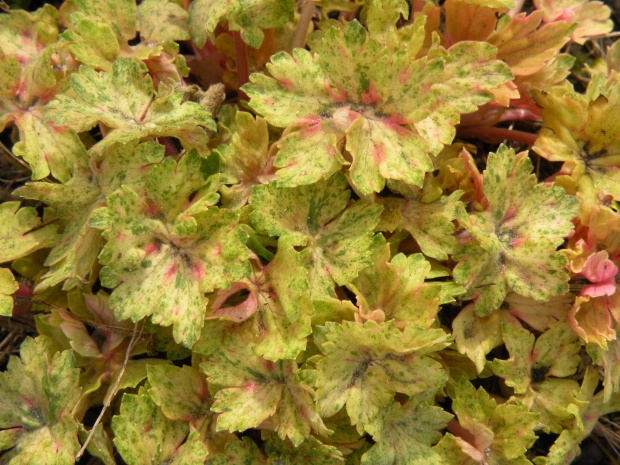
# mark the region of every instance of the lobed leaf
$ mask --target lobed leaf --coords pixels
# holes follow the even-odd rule
[[[177,138],[183,143],[194,147],[206,145],[208,138],[206,130],[215,130],[216,128],[209,112],[195,102],[182,102],[183,94],[161,86],[157,95],[154,90],[152,78],[144,73],[137,61],[126,58],[119,58],[114,63],[111,72],[97,72],[91,67],[81,67],[79,72],[72,75],[71,79],[74,96],[63,94],[49,104],[46,114],[46,121],[53,120],[55,125],[61,125],[79,132],[89,129],[100,121],[111,129],[105,138],[94,146],[91,151],[98,154],[115,142],[126,143],[146,137],[172,136]]]
[[[189,428],[186,422],[168,420],[161,412],[159,408],[151,399],[144,388],[140,388],[138,394],[124,394],[119,415],[112,417],[112,429],[115,435],[114,442],[123,459],[128,465],[169,464],[183,464],[194,465],[203,464],[208,452],[205,446],[200,440],[197,433],[188,434]]]
[[[56,463],[61,465],[74,463],[74,459],[79,447],[77,436],[78,425],[71,412],[80,397],[79,370],[74,368],[74,357],[70,350],[53,353],[52,341],[41,335],[36,339],[27,338],[22,344],[20,350],[21,359],[12,355],[5,372],[0,373],[0,390],[3,400],[0,404],[0,428],[12,433],[5,436],[1,442],[4,449],[14,448],[2,456],[3,462],[13,465],[32,463]]]

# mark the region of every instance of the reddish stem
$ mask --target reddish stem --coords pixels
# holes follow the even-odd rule
[[[237,82],[239,89],[239,101],[248,99],[247,95],[240,88],[249,81],[249,77],[247,55],[246,45],[242,39],[239,31],[231,31],[234,39],[236,56],[237,72]]]
[[[503,128],[479,126],[477,127],[458,128],[457,133],[458,137],[463,138],[479,138],[492,143],[498,143],[505,139],[525,143],[529,145],[533,145],[537,139],[538,135],[520,131]]]
[[[514,108],[512,109],[508,109],[503,112],[499,120],[500,122],[507,121],[523,121],[527,120],[538,121],[542,121],[542,117],[529,109],[524,109]]]

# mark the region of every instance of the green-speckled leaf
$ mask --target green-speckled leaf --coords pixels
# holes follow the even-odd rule
[[[47,106],[46,121],[53,120],[54,124],[67,127],[78,132],[90,129],[100,121],[111,129],[105,138],[90,150],[95,153],[100,153],[114,142],[125,143],[147,137],[171,136],[192,147],[203,147],[208,142],[207,129],[216,130],[215,124],[209,112],[196,102],[183,102],[183,93],[160,86],[158,96],[154,90],[152,78],[143,72],[139,62],[126,58],[120,58],[115,61],[111,72],[97,72],[92,68],[83,66],[78,73],[72,74],[72,87],[75,94],[71,96],[63,94]]]
[[[112,417],[112,429],[115,435],[114,442],[124,461],[129,465],[156,465],[161,464],[182,465],[202,465],[208,453],[197,432],[189,434],[188,422],[168,420],[142,387],[137,394],[124,394],[119,415]]]
[[[137,321],[151,314],[154,323],[166,326],[173,324],[173,332],[175,340],[189,347],[196,342],[200,334],[207,302],[204,292],[210,292],[216,287],[227,288],[231,282],[249,274],[248,254],[245,248],[246,233],[237,227],[238,218],[235,213],[215,207],[192,215],[180,213],[172,223],[166,222],[166,213],[149,199],[141,198],[131,187],[124,186],[108,198],[108,207],[96,209],[89,225],[104,230],[103,236],[109,240],[99,256],[99,261],[106,266],[100,273],[102,285],[116,289],[111,293],[110,304],[119,320],[127,318]]]
[[[218,454],[214,456],[210,456],[206,462],[206,465],[228,465],[232,463],[236,465],[264,465],[267,461],[256,444],[251,439],[246,436],[237,441],[227,443],[225,447],[225,453]]]
[[[453,331],[453,336],[460,353],[465,354],[473,361],[479,374],[482,372],[486,363],[486,355],[494,348],[502,344],[501,321],[503,314],[499,312],[494,312],[485,316],[478,316],[474,309],[474,305],[470,304],[462,309],[454,320],[452,325]]]
[[[256,353],[269,360],[294,359],[306,348],[307,336],[312,332],[310,316],[312,312],[307,274],[303,264],[301,255],[288,244],[280,241],[276,255],[267,266],[263,266],[258,259],[253,261],[253,270],[251,276],[242,279],[227,292],[221,292],[213,304],[214,311],[209,315],[211,331],[206,328],[201,341],[195,350],[208,354],[224,337],[228,331],[234,330],[245,334],[257,343]],[[225,305],[227,299],[241,290],[249,292],[245,300],[231,305]],[[212,320],[216,318],[223,319],[216,323]]]
[[[139,144],[131,143],[125,145],[115,144],[105,151],[100,158],[91,160],[91,167],[90,171],[76,170],[70,180],[64,184],[55,184],[44,182],[30,183],[14,192],[22,197],[41,201],[56,208],[57,214],[64,224],[64,229],[58,244],[52,249],[44,264],[50,268],[37,285],[37,289],[41,290],[63,282],[66,290],[84,282],[91,271],[101,246],[100,231],[90,227],[89,222],[94,210],[105,205],[105,197],[112,193],[124,183],[140,193],[144,190],[146,182],[146,171],[150,165],[160,162],[164,154],[164,148],[158,144],[150,143]]]
[[[19,202],[12,201],[0,204],[0,263],[10,261],[27,255],[49,244],[55,234],[57,227],[55,224],[43,225],[36,211],[33,207],[29,207],[19,208]]]
[[[252,186],[259,184],[265,184],[273,179],[271,158],[269,154],[269,137],[267,124],[265,120],[259,117],[255,118],[248,112],[237,112],[235,117],[236,131],[231,135],[232,139],[230,145],[220,145],[217,150],[222,162],[222,169],[223,183],[228,185],[221,188],[223,205],[235,209],[244,206],[247,202],[252,192]]]
[[[396,392],[412,395],[426,390],[433,391],[442,386],[448,377],[437,362],[427,357],[419,355],[405,347],[401,338],[401,333],[393,321],[378,324],[372,319],[363,324],[345,321],[341,324],[327,322],[324,327],[317,327],[319,334],[314,338],[324,356],[317,364],[317,399],[319,410],[322,416],[332,416],[346,404],[347,413],[360,433],[373,420],[380,411],[392,403]]]
[[[204,376],[196,369],[188,366],[178,367],[170,365],[148,365],[147,370],[149,383],[151,387],[148,392],[152,400],[161,408],[162,412],[169,420],[182,421],[188,421],[193,424],[203,420],[211,414],[209,410],[211,399]]]
[[[347,207],[350,196],[346,180],[341,173],[326,181],[320,181],[313,185],[294,188],[279,188],[272,185],[254,187],[250,202],[255,209],[250,215],[253,225],[260,231],[270,235],[283,237],[293,245],[305,246],[309,261],[307,265],[313,298],[331,297],[333,292],[333,283],[330,287],[330,279],[341,285],[346,284],[356,277],[360,270],[371,264],[369,247],[372,239],[372,232],[379,219],[382,207],[365,201],[359,201]]]
[[[452,406],[460,424],[474,436],[475,444],[454,441],[452,436],[448,434],[442,440],[435,449],[443,458],[454,457],[456,453],[463,453],[459,450],[462,446],[467,452],[481,454],[490,463],[504,463],[512,465],[519,465],[528,463],[524,456],[526,451],[530,448],[537,438],[534,432],[538,422],[538,414],[529,412],[525,406],[517,402],[508,402],[498,405],[483,388],[475,389],[467,379],[461,378],[456,387],[456,393]],[[457,447],[456,451],[450,450]]]
[[[5,14],[0,15],[0,54],[15,58],[19,63],[26,64],[44,48],[57,41],[59,24],[59,14],[55,7],[46,3],[43,7],[31,13],[21,9],[12,9]]]
[[[208,37],[214,42],[214,32],[219,23],[227,22],[229,30],[239,31],[244,42],[255,48],[260,48],[264,36],[263,29],[280,27],[293,20],[295,8],[295,0],[196,0],[189,6],[190,30],[192,38],[199,48],[203,47]]]
[[[51,463],[63,465],[73,464],[79,447],[77,436],[78,425],[71,412],[80,397],[79,370],[74,368],[74,358],[71,350],[53,353],[51,348],[52,344],[43,335],[35,339],[27,338],[22,344],[20,350],[21,358],[11,356],[6,372],[0,373],[0,429],[17,428],[21,433],[11,439],[3,438],[4,448],[14,447],[2,456],[2,462],[13,465],[40,464]]]
[[[505,64],[494,59],[496,48],[480,42],[461,42],[444,52],[413,61],[405,49],[392,54],[389,49],[370,36],[357,21],[352,21],[343,29],[332,27],[325,35],[315,54],[297,48],[292,56],[284,52],[275,55],[267,66],[271,77],[254,73],[243,90],[251,97],[250,106],[275,126],[289,128],[279,145],[280,149],[275,164],[280,185],[291,186],[313,183],[338,171],[345,162],[341,153],[344,139],[353,160],[350,171],[353,184],[363,194],[382,191],[386,179],[394,179],[421,186],[425,172],[432,171],[433,166],[428,155],[436,153],[453,139],[460,114],[472,112],[493,97],[488,91],[513,78]]]
[[[565,378],[574,374],[581,360],[579,353],[581,348],[578,337],[566,322],[558,322],[534,341],[534,335],[526,330],[510,324],[502,324],[503,337],[511,358],[507,360],[494,360],[492,364],[493,373],[505,379],[506,385],[512,387],[520,400],[533,411],[541,414],[539,421],[549,427],[555,432],[561,432],[563,422],[573,417],[568,408],[570,404],[576,404],[579,385],[576,381]]]
[[[297,447],[290,442],[280,440],[276,435],[272,435],[265,444],[265,451],[269,460],[268,463],[274,465],[284,463],[284,464],[307,465],[340,465],[346,461],[340,451],[332,445],[323,444],[320,440],[315,437],[310,437]]]
[[[207,373],[209,382],[222,387],[215,396],[212,411],[220,413],[217,423],[217,430],[243,431],[256,426],[269,418],[274,430],[284,439],[288,437],[297,447],[309,435],[311,430],[321,434],[325,433],[326,429],[315,408],[313,386],[315,378],[314,371],[299,370],[294,360],[283,360],[272,362],[263,358],[256,353],[256,343],[244,336],[230,334],[223,342],[218,349],[211,353],[206,361],[200,367]]]
[[[425,284],[424,280],[430,269],[430,265],[424,258],[422,254],[413,254],[408,257],[402,254],[395,255],[389,263],[390,251],[390,245],[385,243],[382,236],[377,236],[373,243],[373,264],[361,271],[357,278],[349,284],[350,289],[356,294],[360,317],[367,319],[372,319],[379,322],[395,320],[397,327],[402,328],[408,325],[415,325],[428,328],[432,325],[439,308],[438,303],[441,287],[430,284]]]
[[[484,173],[484,193],[489,206],[485,211],[468,214],[463,205],[458,205],[456,210],[459,223],[469,231],[476,241],[465,245],[454,255],[454,260],[461,260],[454,271],[455,280],[470,287],[468,295],[477,296],[476,311],[482,315],[498,309],[505,297],[507,285],[519,294],[541,301],[548,300],[550,296],[564,294],[567,290],[566,258],[555,250],[573,228],[572,220],[578,212],[579,202],[576,198],[565,194],[564,189],[536,184],[531,162],[524,152],[515,156],[514,151],[502,145],[497,152],[489,155],[487,167]]]
[[[12,294],[19,289],[19,285],[16,281],[11,271],[6,268],[0,268],[0,316],[8,317],[12,317],[13,301]]]
[[[132,0],[108,0],[104,2],[96,0],[67,0],[63,5],[61,9],[61,15],[66,27],[74,26],[76,22],[86,17],[95,19],[100,23],[108,25],[113,32],[119,43],[125,43],[129,40],[135,38],[136,16],[136,3]]]
[[[448,196],[443,196],[436,201],[429,203],[424,203],[418,200],[395,198],[378,198],[378,203],[384,206],[384,214],[389,221],[382,220],[377,227],[380,231],[385,228],[392,232],[395,228],[404,229],[412,235],[425,255],[440,260],[447,260],[449,254],[454,253],[458,245],[457,239],[453,236],[454,230],[453,222],[456,217],[456,205],[460,203],[458,199],[463,194],[460,190]]]
[[[189,27],[189,17],[187,11],[176,2],[169,0],[144,0],[138,7],[138,21],[141,39],[150,42],[156,42],[170,40],[175,41],[190,40]]]
[[[428,402],[420,402],[419,396],[414,396],[403,406],[395,402],[380,411],[376,418],[366,427],[376,444],[363,455],[361,465],[423,465],[440,463],[438,455],[430,446],[441,438],[441,431],[452,417],[440,407],[430,406]]]

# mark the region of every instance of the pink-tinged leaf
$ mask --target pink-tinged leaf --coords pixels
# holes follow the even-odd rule
[[[177,164],[163,163],[150,180],[154,180],[167,173],[174,173],[156,186],[149,184],[146,198],[139,196],[132,188],[125,186],[108,197],[108,206],[95,210],[89,226],[104,230],[103,236],[108,240],[98,259],[106,266],[99,275],[106,287],[115,288],[109,302],[118,319],[132,318],[135,322],[151,314],[154,323],[166,326],[173,324],[175,340],[191,347],[199,337],[207,304],[205,293],[217,287],[225,288],[250,272],[245,242],[248,235],[237,226],[238,216],[229,210],[207,207],[218,199],[210,195],[214,186],[205,179],[186,182],[180,172],[192,166],[194,159],[200,166],[200,159],[190,151]],[[202,185],[204,193],[195,196],[201,199],[191,204],[187,198],[198,185]]]
[[[569,23],[577,22],[577,27],[572,34],[571,39],[578,44],[583,44],[588,37],[606,34],[613,30],[613,23],[610,18],[611,9],[602,2],[598,1],[562,0],[534,0],[534,4],[536,8],[543,11],[545,22],[565,21]]]
[[[207,361],[200,365],[208,376],[209,382],[221,387],[215,395],[215,401],[210,410],[220,413],[217,422],[218,431],[225,430],[241,432],[249,428],[256,427],[262,422],[269,420],[282,439],[289,438],[297,447],[309,435],[311,430],[321,434],[327,431],[315,409],[313,384],[315,376],[313,371],[299,370],[295,361],[285,360],[274,362],[264,359],[256,353],[256,343],[240,335],[228,335],[218,349],[210,354]]]
[[[41,179],[51,174],[61,182],[69,181],[74,165],[85,168],[87,163],[85,147],[73,131],[59,125],[53,125],[45,120],[48,102],[64,87],[61,80],[56,79],[63,74],[54,72],[54,64],[62,59],[56,55],[66,52],[67,44],[62,42],[46,48],[29,60],[22,70],[16,58],[8,56],[0,56],[0,98],[3,104],[0,108],[0,129],[4,128],[7,123],[12,122],[19,128],[19,139],[13,147],[14,154],[21,157],[32,167],[32,179]]]
[[[512,315],[525,323],[537,331],[543,332],[558,321],[567,320],[569,312],[574,301],[574,295],[568,293],[557,296],[552,296],[548,301],[540,302],[534,299],[522,296],[512,291],[506,296],[505,303],[506,310]]]
[[[562,254],[555,251],[574,226],[571,221],[577,214],[579,202],[575,197],[566,195],[563,189],[536,184],[531,163],[525,152],[515,156],[513,151],[502,145],[496,154],[490,154],[484,177],[484,193],[488,203],[486,210],[469,214],[462,205],[457,205],[457,217],[461,225],[469,231],[475,240],[462,246],[453,258],[460,261],[454,271],[455,281],[469,286],[468,296],[479,296],[476,301],[476,311],[480,314],[486,314],[498,308],[505,298],[507,285],[520,295],[544,301],[555,295],[561,295],[568,291],[567,281],[568,277],[564,271],[567,260]]]
[[[73,463],[79,447],[77,436],[78,425],[71,412],[80,397],[79,370],[74,367],[74,357],[70,350],[54,353],[51,348],[53,342],[42,336],[35,339],[27,338],[22,344],[20,350],[21,359],[12,355],[6,371],[0,374],[0,392],[2,399],[0,406],[0,429],[15,429],[20,433],[2,440],[5,449],[13,448],[2,455],[2,460],[7,463],[20,465],[30,463]]]
[[[585,342],[599,344],[604,350],[607,346],[607,342],[615,340],[617,336],[616,328],[620,321],[620,283],[614,283],[615,291],[611,296],[605,295],[597,297],[581,296],[577,297],[569,314],[569,321],[574,330]]]
[[[581,291],[580,295],[591,297],[610,296],[616,292],[615,281],[615,277],[618,272],[618,267],[610,260],[606,251],[601,251],[589,256],[581,272],[585,278],[589,280],[593,284],[585,286]]]
[[[494,59],[495,47],[472,42],[458,44],[446,51],[415,60],[404,50],[393,53],[366,32],[357,21],[352,21],[344,29],[332,28],[326,33],[315,55],[300,49],[293,51],[293,57],[283,52],[275,55],[268,67],[271,77],[254,73],[244,89],[251,98],[249,105],[277,127],[287,127],[275,164],[280,185],[293,186],[312,183],[330,176],[344,164],[342,153],[343,140],[353,160],[350,171],[353,184],[363,195],[382,190],[386,179],[401,180],[421,187],[425,172],[434,169],[428,155],[436,153],[454,138],[454,125],[458,123],[460,114],[472,112],[491,98],[490,90],[512,78],[505,65]]]
[[[164,416],[159,408],[148,395],[145,388],[141,387],[137,394],[124,394],[119,414],[112,418],[112,429],[115,435],[114,442],[124,461],[129,465],[142,465],[172,463],[182,463],[190,465],[202,465],[208,453],[197,432],[190,432],[188,423],[184,421],[171,421]]]
[[[429,357],[417,353],[403,343],[402,334],[396,327],[394,321],[378,324],[372,319],[363,324],[345,321],[341,325],[329,321],[322,327],[315,328],[315,339],[324,356],[317,364],[318,380],[317,400],[319,410],[322,416],[332,416],[346,405],[346,410],[352,422],[360,432],[375,418],[380,411],[392,403],[396,391],[411,395],[425,391],[434,391],[443,385],[446,380],[446,374],[440,369],[440,365]]]
[[[276,255],[267,266],[263,266],[257,258],[253,261],[253,271],[251,277],[244,278],[231,286],[231,290],[224,292],[220,291],[218,296],[211,306],[215,310],[208,315],[209,321],[218,318],[232,321],[226,330],[219,324],[215,333],[225,335],[232,327],[257,342],[256,352],[268,360],[293,359],[306,348],[306,338],[312,332],[310,318],[312,308],[307,272],[304,266],[302,255],[295,251],[293,247],[280,241]],[[229,298],[235,299],[240,292],[247,294],[241,303],[225,305]],[[203,343],[199,342],[197,350],[204,352]],[[212,338],[218,340],[213,333]],[[210,337],[205,333],[204,338]],[[209,353],[213,350],[205,350]]]

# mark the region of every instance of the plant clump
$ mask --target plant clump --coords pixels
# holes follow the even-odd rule
[[[3,195],[0,213],[0,387],[0,464],[46,463],[161,464],[560,465],[570,463],[600,417],[620,410],[620,42],[615,43],[610,8],[599,2],[483,0],[309,0],[298,6],[291,0],[70,0],[30,12],[8,8],[0,14],[0,139]]]

